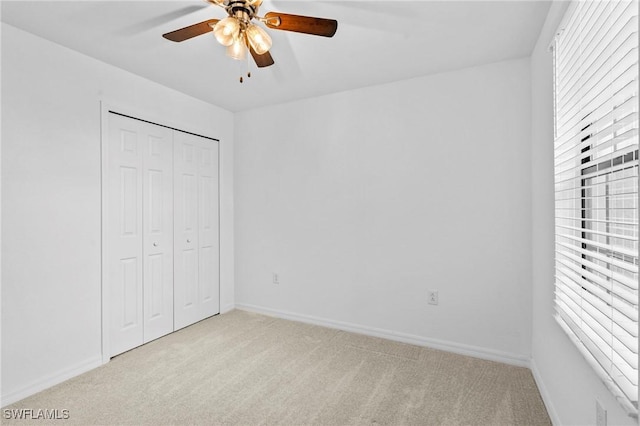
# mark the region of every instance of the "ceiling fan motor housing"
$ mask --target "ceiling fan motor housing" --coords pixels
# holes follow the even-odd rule
[[[248,1],[240,0],[231,0],[227,7],[227,13],[231,16],[236,18],[245,25],[248,25],[250,21],[254,18],[258,10],[258,6],[252,6]]]

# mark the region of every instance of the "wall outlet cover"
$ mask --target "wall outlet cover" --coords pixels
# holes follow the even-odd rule
[[[438,291],[434,290],[429,290],[428,293],[428,303],[432,305],[438,305],[439,301]]]

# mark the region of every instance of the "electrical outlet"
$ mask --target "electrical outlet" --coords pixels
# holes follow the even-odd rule
[[[606,426],[607,424],[607,412],[598,400],[596,400],[596,426]]]
[[[438,305],[439,301],[438,292],[437,290],[429,290],[428,293],[428,303],[432,305]]]
[[[278,283],[279,285],[279,277],[278,273],[273,272],[275,273],[272,274],[272,283],[277,285]]]

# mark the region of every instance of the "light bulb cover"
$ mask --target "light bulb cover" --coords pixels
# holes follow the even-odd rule
[[[239,60],[243,60],[246,58],[247,48],[244,37],[242,35],[235,39],[232,44],[227,47],[226,54],[233,59]]]
[[[247,27],[246,32],[245,32],[251,46],[255,52],[259,55],[266,53],[271,48],[272,44],[272,40],[266,31],[257,25],[252,24]]]
[[[240,29],[240,23],[236,18],[232,17],[228,17],[219,21],[214,27],[213,32],[218,42],[224,46],[229,46],[233,44],[234,40],[238,37]]]

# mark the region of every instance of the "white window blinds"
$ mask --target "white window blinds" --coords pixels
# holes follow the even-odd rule
[[[555,294],[556,318],[630,415],[637,416],[638,392],[638,134],[638,1],[578,1],[570,6],[554,44],[555,140],[554,146],[555,184]]]

